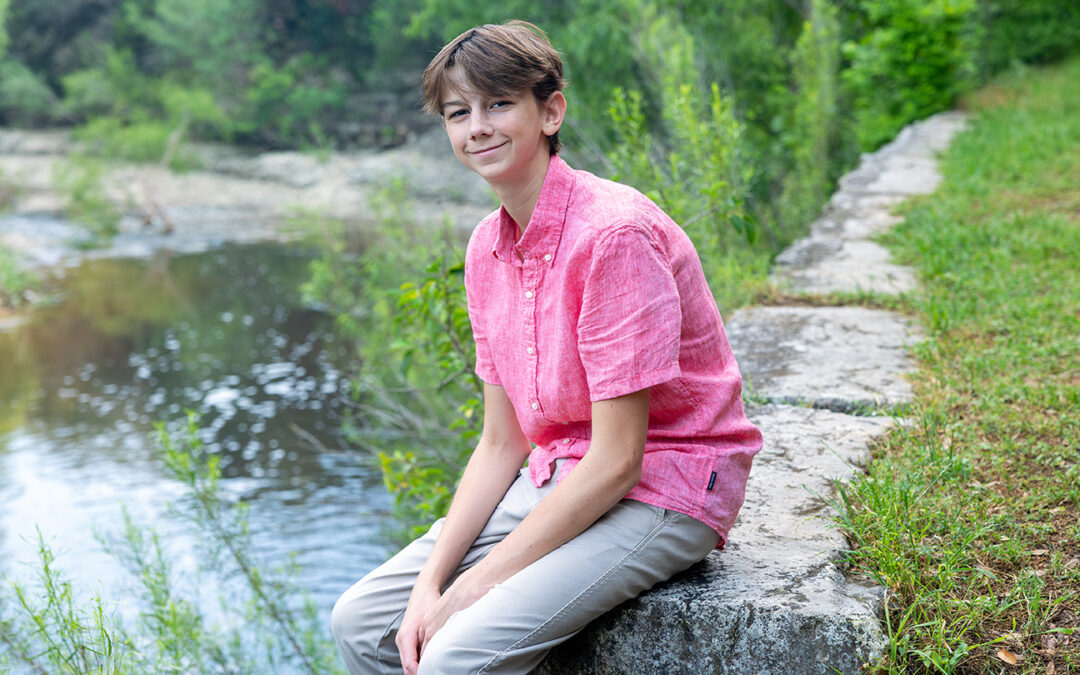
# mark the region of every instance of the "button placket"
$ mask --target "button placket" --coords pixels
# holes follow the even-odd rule
[[[521,304],[523,313],[523,324],[525,328],[523,336],[526,363],[527,367],[523,369],[524,375],[527,379],[525,390],[531,393],[530,407],[536,413],[543,415],[540,403],[540,394],[538,380],[539,361],[536,347],[537,341],[537,300],[536,295],[540,279],[540,268],[535,257],[526,256],[523,265],[523,299]]]

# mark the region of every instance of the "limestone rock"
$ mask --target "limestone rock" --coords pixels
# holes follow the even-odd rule
[[[914,366],[907,350],[918,338],[918,332],[907,319],[895,313],[857,307],[756,307],[739,310],[727,323],[728,336],[739,364],[747,390],[753,396],[776,402],[798,403],[841,411],[903,404],[911,400],[911,387],[902,375]]]
[[[773,278],[777,283],[794,292],[821,294],[837,291],[846,292],[870,291],[894,294],[911,290],[916,286],[911,269],[893,264],[887,250],[868,239],[894,225],[901,220],[890,212],[890,207],[912,195],[932,192],[941,181],[935,157],[964,125],[965,116],[952,112],[940,114],[908,126],[890,143],[873,153],[862,156],[859,166],[839,180],[839,188],[825,208],[822,217],[812,224],[809,236],[796,242],[777,258]]]
[[[795,243],[776,258],[776,277],[783,279],[792,291],[820,294],[835,292],[879,292],[893,294],[910,291],[916,287],[916,280],[911,268],[891,263],[891,254],[882,246],[872,241],[822,236],[810,236]]]

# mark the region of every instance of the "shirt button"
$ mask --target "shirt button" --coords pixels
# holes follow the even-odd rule
[[[569,444],[571,441],[571,439],[569,438],[565,438],[561,441],[565,444]]]
[[[539,406],[538,402],[535,402],[535,401],[531,403],[531,407],[533,410],[537,410],[539,407]]]
[[[524,294],[527,299],[529,299],[533,297],[533,292],[531,291],[526,291]]]
[[[552,258],[551,254],[545,254],[542,258],[546,261],[550,261]]]
[[[530,346],[526,350],[527,353],[531,355],[535,352],[534,348]]]

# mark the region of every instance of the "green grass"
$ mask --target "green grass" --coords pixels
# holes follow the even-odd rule
[[[941,164],[946,178],[938,192],[911,205],[905,222],[885,239],[899,261],[916,267],[922,287],[908,299],[927,329],[928,338],[916,351],[921,366],[913,378],[916,399],[908,415],[913,424],[895,429],[876,449],[868,474],[841,492],[841,523],[853,543],[852,564],[886,587],[890,643],[883,672],[1080,673],[1080,85],[1080,58],[1053,68],[1014,70],[969,98],[972,128],[957,137]]]

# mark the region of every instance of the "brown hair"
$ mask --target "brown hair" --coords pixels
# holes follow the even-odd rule
[[[452,68],[460,67],[463,76],[470,86],[483,93],[496,96],[529,89],[540,104],[546,102],[552,94],[565,86],[561,58],[542,30],[529,22],[514,20],[502,25],[488,24],[471,29],[460,35],[442,48],[429,64],[423,76],[422,93],[425,111],[441,115],[443,111],[443,99],[448,85],[448,73]],[[561,147],[557,132],[548,137],[549,151],[554,155]]]

